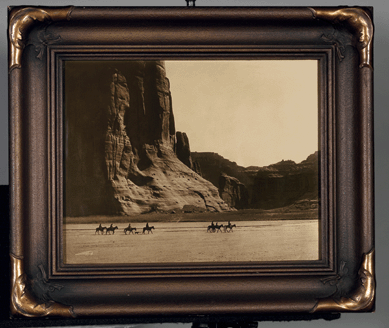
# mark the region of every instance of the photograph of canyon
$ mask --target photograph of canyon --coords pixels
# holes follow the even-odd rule
[[[62,224],[64,264],[105,264],[232,263],[319,260],[320,187],[319,183],[318,64],[316,60],[216,60],[87,60],[66,60],[63,65],[63,226]]]

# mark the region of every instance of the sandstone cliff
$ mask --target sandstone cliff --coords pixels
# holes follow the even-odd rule
[[[193,162],[197,162],[201,170],[202,176],[206,179],[213,183],[217,187],[219,187],[219,176],[223,173],[229,176],[237,179],[246,186],[251,183],[251,179],[246,173],[244,167],[237,165],[237,163],[231,161],[216,153],[210,152],[192,152],[191,155]]]
[[[191,152],[190,150],[189,139],[185,132],[176,131],[176,140],[175,151],[179,160],[182,162],[188,167],[197,173],[201,176],[201,169],[198,162],[192,160]]]
[[[171,211],[190,207],[213,211],[224,211],[230,208],[219,196],[218,189],[178,159],[176,152],[176,135],[169,82],[167,78],[163,62],[158,61],[134,62],[108,62],[68,63],[65,69],[65,123],[67,135],[65,146],[66,161],[65,170],[65,216],[80,216],[102,214],[115,214],[134,215],[154,211]]]
[[[318,152],[314,153],[305,160],[298,164],[290,160],[284,161],[259,169],[254,179],[251,206],[266,209],[286,206],[297,203],[301,203],[303,200],[314,201],[317,205],[318,197],[319,179]]]
[[[293,204],[302,204],[306,202],[312,205],[317,204],[319,183],[318,176],[319,169],[318,162],[318,152],[308,156],[307,159],[299,163],[288,160],[264,167],[251,166],[246,168],[238,165],[234,162],[232,162],[215,153],[206,153],[192,152],[192,158],[198,162],[201,167],[203,177],[207,179],[219,188],[219,193],[224,200],[232,206],[238,208],[257,208],[268,209],[292,205]],[[243,184],[247,191],[248,202],[237,201],[238,206],[231,204],[235,204],[235,199],[240,199],[236,192],[234,192],[239,184]],[[230,178],[222,178],[227,175]]]
[[[222,173],[219,178],[219,194],[222,199],[230,206],[237,209],[241,209],[248,208],[249,202],[249,198],[248,191],[245,185],[235,178]]]

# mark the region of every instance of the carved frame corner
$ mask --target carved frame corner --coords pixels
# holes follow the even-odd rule
[[[363,255],[362,263],[358,273],[358,277],[360,284],[358,288],[353,292],[349,298],[342,297],[339,301],[331,297],[318,300],[314,308],[310,311],[311,313],[322,312],[369,312],[374,309],[375,301],[375,291],[376,287],[375,278],[375,253],[373,249],[370,253]]]
[[[372,47],[374,31],[374,26],[370,13],[363,8],[359,7],[346,7],[338,9],[328,8],[308,8],[312,13],[314,19],[322,19],[328,21],[333,25],[342,24],[347,26],[355,34],[357,41],[356,46],[360,55],[360,63],[359,68],[367,67],[372,70],[373,68],[372,51]]]
[[[38,22],[48,22],[64,20],[69,20],[74,6],[69,6],[67,7],[50,8],[40,7],[26,7],[10,9],[9,14],[8,28],[9,48],[9,72],[15,68],[21,68],[21,60],[23,51],[26,45],[26,35],[31,28]]]
[[[30,282],[25,272],[24,271],[23,258],[12,255],[10,255],[11,261],[11,266],[12,270],[11,275],[11,314],[14,316],[35,317],[54,316],[59,316],[71,318],[75,317],[72,307],[61,304],[51,300],[41,303],[37,299],[28,288]]]

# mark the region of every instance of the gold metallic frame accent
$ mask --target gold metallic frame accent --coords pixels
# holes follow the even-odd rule
[[[47,9],[29,7],[20,9],[11,13],[8,33],[10,45],[9,64],[9,70],[21,67],[21,61],[22,53],[24,49],[26,41],[25,38],[26,31],[37,21],[42,22],[48,22],[69,19],[71,11],[73,10],[73,6],[63,8],[45,8]]]
[[[333,24],[337,24],[345,22],[356,32],[358,41],[357,46],[360,53],[360,68],[365,67],[372,69],[372,43],[374,27],[370,16],[364,9],[355,7],[357,8],[344,8],[335,10],[333,9],[319,9],[309,8],[313,14],[314,19],[321,19],[330,21]]]
[[[28,317],[41,317],[50,315],[52,316],[75,317],[72,307],[57,303],[51,300],[45,303],[40,303],[29,290],[28,287],[29,282],[27,276],[24,272],[23,259],[10,255],[11,259],[12,272],[11,291],[11,311],[12,315],[19,314]]]
[[[312,310],[311,313],[320,312],[328,312],[333,311],[337,312],[342,311],[342,312],[347,311],[351,312],[356,311],[368,311],[373,308],[375,300],[375,282],[374,250],[369,253],[364,255],[361,267],[358,273],[358,277],[361,281],[360,285],[348,299],[343,297],[338,301],[332,298],[328,298],[320,300],[318,302]]]

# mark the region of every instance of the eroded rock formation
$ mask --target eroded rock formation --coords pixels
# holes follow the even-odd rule
[[[210,181],[219,188],[219,193],[226,202],[232,206],[238,208],[237,206],[232,205],[237,197],[232,190],[234,189],[233,184],[234,179],[245,186],[248,194],[248,202],[238,203],[244,208],[255,208],[268,209],[292,205],[293,204],[309,204],[305,208],[318,203],[318,193],[319,183],[318,174],[319,170],[318,161],[318,152],[308,156],[307,159],[299,163],[288,160],[264,167],[251,166],[246,168],[238,165],[236,163],[224,158],[218,154],[209,152],[191,152],[192,160],[200,163],[203,177]],[[231,178],[227,184],[226,178],[219,178],[224,174]]]
[[[133,215],[155,211],[172,211],[190,207],[212,211],[224,211],[230,208],[219,196],[218,189],[187,166],[176,155],[176,137],[170,89],[163,62],[157,61],[148,62],[91,62],[81,66],[71,62],[65,76],[65,89],[66,123],[67,129],[65,183],[65,216],[80,216],[102,214],[118,214]],[[77,75],[82,80],[82,84],[75,82]]]
[[[240,166],[236,163],[229,160],[216,153],[210,152],[192,152],[191,155],[193,162],[198,164],[201,169],[202,176],[206,179],[210,181],[217,187],[219,187],[219,178],[222,173],[224,173],[231,177],[237,178],[241,182],[246,185],[250,184],[250,179],[245,172],[245,167]]]
[[[65,130],[64,139],[64,216],[77,216],[124,214],[133,215],[154,211],[197,211],[206,210],[219,211],[228,210],[229,206],[219,196],[219,179],[222,171],[231,178],[225,179],[221,194],[235,208],[245,207],[245,192],[233,178],[246,186],[248,193],[248,207],[271,208],[295,204],[302,205],[318,199],[318,154],[313,154],[300,163],[285,161],[263,168],[255,167],[244,168],[215,153],[190,153],[189,141],[185,133],[176,133],[170,89],[163,62],[157,61],[66,61],[64,79]]]
[[[230,206],[239,209],[247,208],[249,204],[249,198],[248,191],[245,185],[235,178],[222,173],[219,178],[219,196]]]
[[[124,116],[129,107],[129,103],[130,99],[129,95],[129,91],[125,77],[119,73],[114,73],[112,78],[111,89],[110,87],[111,95],[110,104],[108,108],[108,124],[105,142],[105,159],[107,170],[107,177],[109,181],[121,179],[119,178],[127,175],[129,170],[133,170],[137,167],[134,164],[134,157],[130,140],[127,135],[124,123]]]
[[[252,196],[252,206],[266,209],[287,206],[293,204],[299,204],[306,201],[309,202],[313,201],[317,205],[318,197],[319,180],[318,151],[300,163],[296,163],[290,160],[284,160],[278,163],[261,168],[257,173],[254,180]]]
[[[191,169],[200,175],[201,175],[201,170],[200,166],[198,162],[192,160],[190,148],[189,141],[188,137],[185,132],[176,131],[176,142],[175,149],[178,159]]]
[[[193,164],[190,151],[189,140],[186,134],[182,132],[178,131],[176,133],[176,152],[178,159],[179,159],[186,165],[190,168],[192,169],[193,168]]]

